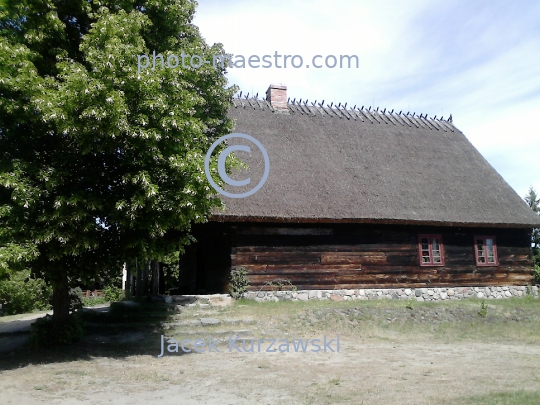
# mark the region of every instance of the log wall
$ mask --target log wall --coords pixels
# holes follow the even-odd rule
[[[278,278],[290,280],[298,289],[338,289],[408,287],[495,286],[525,285],[533,282],[529,229],[515,229],[395,226],[357,224],[313,225],[302,225],[234,224],[231,228],[231,266],[244,266],[248,271],[252,290],[258,290],[264,283]],[[445,253],[445,265],[441,267],[424,267],[419,265],[418,234],[441,234]],[[474,235],[495,235],[499,259],[499,266],[481,267],[475,265]]]

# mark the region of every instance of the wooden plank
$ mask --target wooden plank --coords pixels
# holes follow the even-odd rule
[[[342,264],[359,264],[368,263],[380,263],[382,264],[387,263],[387,257],[384,253],[380,252],[376,252],[353,254],[346,254],[337,252],[335,253],[330,253],[322,254],[320,257],[321,264],[331,265]]]
[[[333,229],[329,228],[287,228],[265,227],[247,227],[236,230],[236,233],[242,235],[333,235]]]
[[[500,264],[521,263],[527,263],[532,262],[530,257],[528,254],[522,255],[524,254],[508,254],[510,255],[505,255],[503,256],[499,255],[499,262]]]
[[[266,272],[274,272],[277,274],[284,271],[298,271],[309,270],[326,271],[349,270],[361,270],[361,268],[356,264],[323,265],[319,264],[288,265],[257,264],[250,264],[245,266],[246,270],[253,272],[265,271]]]
[[[292,251],[303,252],[392,252],[417,252],[418,248],[417,245],[387,245],[373,244],[351,245],[333,245],[325,244],[323,245],[289,246],[235,246],[237,253],[244,252],[269,252],[273,251],[282,252],[288,252]]]
[[[235,263],[236,266],[240,265],[261,264],[276,264],[288,265],[321,263],[321,255],[317,253],[306,253],[288,252],[278,254],[274,253],[270,254],[261,253],[249,254],[239,254],[231,256],[231,261]]]
[[[337,226],[318,228],[255,226],[246,227],[238,226],[233,233],[231,264],[243,265],[249,272],[253,282],[262,283],[277,278],[293,279],[295,284],[314,288],[318,285],[330,289],[342,284],[356,288],[362,285],[381,286],[392,288],[400,285],[430,287],[438,285],[456,286],[463,285],[523,285],[532,281],[529,248],[519,245],[523,232],[509,230],[502,235],[490,230],[497,237],[500,266],[480,267],[476,266],[474,255],[473,234],[484,234],[485,230],[473,229],[464,234],[462,230],[449,231],[447,227],[439,232],[444,235],[445,249],[445,267],[419,267],[418,258],[417,233],[405,231],[398,227],[359,226]],[[436,124],[414,117],[416,124],[437,129]],[[408,125],[414,125],[414,121],[406,117],[393,117],[396,121],[401,119]],[[526,237],[522,243],[527,243]]]

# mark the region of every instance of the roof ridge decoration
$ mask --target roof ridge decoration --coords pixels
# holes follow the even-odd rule
[[[432,130],[448,132],[449,131],[453,132],[458,129],[454,126],[451,113],[447,120],[436,116],[429,118],[427,114],[405,113],[402,111],[395,113],[393,109],[388,112],[386,108],[380,112],[378,107],[375,109],[353,106],[355,107],[347,107],[347,103],[344,104],[340,103],[336,105],[333,102],[325,106],[323,101],[319,103],[317,101],[313,102],[298,100],[287,100],[287,112],[291,115],[299,114],[351,120],[365,122],[369,121],[372,124],[397,125],[420,128],[424,128]],[[232,103],[235,108],[252,108],[255,110],[267,110],[271,112],[275,112],[275,108],[264,98],[259,98],[258,93],[254,96],[249,97],[249,93],[242,97],[242,92],[237,96],[232,98]]]

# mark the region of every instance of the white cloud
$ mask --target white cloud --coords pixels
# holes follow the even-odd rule
[[[314,55],[358,55],[360,63],[359,69],[293,69],[230,69],[228,76],[231,84],[238,84],[244,92],[264,94],[270,82],[287,84],[290,97],[346,102],[352,105],[371,105],[446,117],[452,112],[455,123],[521,197],[531,184],[540,192],[540,173],[537,162],[540,156],[540,86],[540,30],[537,23],[540,5],[526,0],[479,2],[453,0],[442,3],[425,0],[401,1],[315,0],[311,1],[289,0],[266,2],[209,0],[200,3],[194,22],[209,43],[222,42],[227,52],[247,56],[279,53],[302,56],[306,65]]]

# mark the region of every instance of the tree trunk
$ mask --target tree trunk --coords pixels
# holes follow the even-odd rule
[[[148,294],[149,280],[149,261],[145,261],[144,267],[143,270],[143,279],[142,286],[143,284],[142,291],[143,291],[142,295],[145,296]]]
[[[156,295],[159,294],[159,262],[156,260],[152,260],[151,264],[152,272],[152,295]]]
[[[136,260],[136,297],[138,298],[142,297],[143,293],[142,288],[142,269],[140,264],[139,264],[137,258]]]
[[[68,280],[67,276],[67,272],[61,270],[57,275],[54,280],[51,280],[51,284],[53,289],[53,322],[55,325],[60,324],[66,322],[69,318],[70,301]]]
[[[132,287],[131,282],[132,284],[132,274],[131,269],[127,261],[124,265],[125,271],[125,282],[123,286],[124,292],[124,296],[127,298],[131,298],[131,293]]]
[[[165,284],[164,271],[164,267],[163,263],[159,263],[159,294],[165,294]]]

